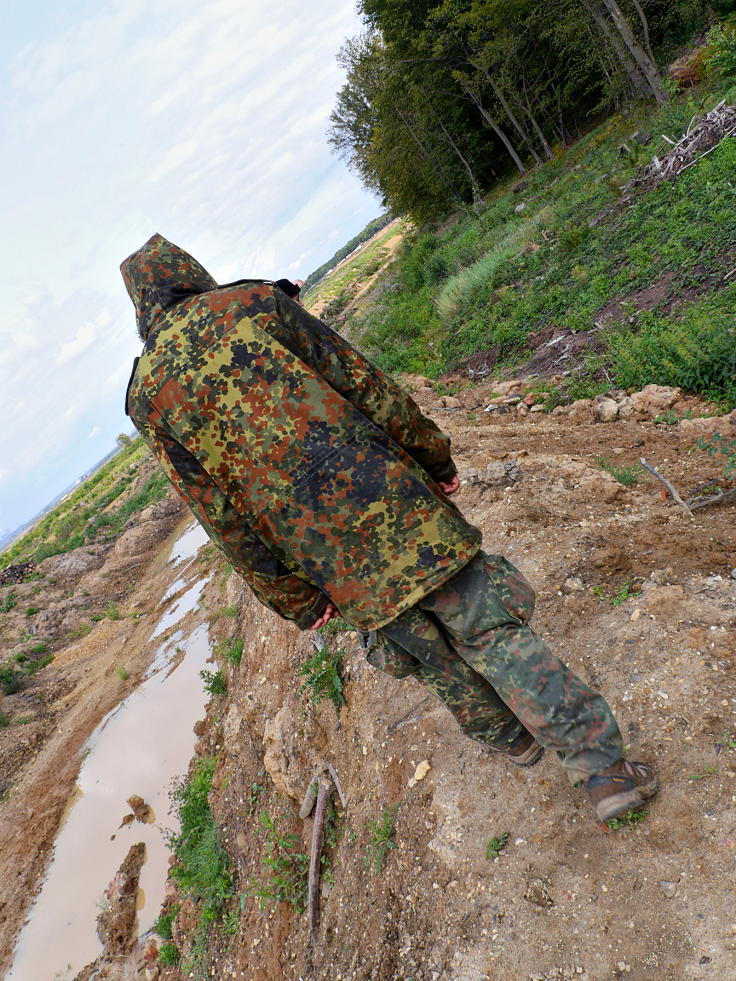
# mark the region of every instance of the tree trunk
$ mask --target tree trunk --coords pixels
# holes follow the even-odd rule
[[[669,96],[664,86],[656,64],[647,54],[635,38],[630,26],[616,0],[602,0],[611,17],[629,52],[644,76],[658,103],[669,101]],[[639,8],[640,15],[643,19],[643,11]]]
[[[645,78],[622,44],[620,39],[613,31],[604,11],[596,0],[585,0],[585,5],[603,35],[608,41],[615,52],[619,62],[628,77],[633,89],[642,98],[646,100],[650,99],[652,91]]]
[[[429,165],[442,186],[446,188],[452,199],[456,204],[460,204],[462,199],[454,184],[449,181],[436,161],[432,153],[422,142],[404,113],[396,105],[396,113],[406,131],[419,150],[420,154],[426,161]]]
[[[533,128],[542,147],[547,160],[552,159],[553,154],[534,113],[530,101],[525,78],[522,83],[524,99],[523,108],[530,121]]]
[[[649,33],[648,22],[643,10],[638,0],[631,0],[638,14],[642,27],[645,48],[648,55],[652,62],[656,64],[656,60],[651,47]]]
[[[470,99],[479,111],[482,117],[501,141],[509,154],[512,158],[517,168],[522,175],[526,173],[526,167],[507,136],[496,121],[484,107],[479,97],[468,84],[463,84],[463,88]]]
[[[521,125],[512,110],[504,96],[502,91],[491,74],[471,61],[470,63],[476,70],[480,71],[492,89],[497,99],[517,133],[537,164],[542,164],[542,159],[536,151],[527,133]]]
[[[479,183],[469,163],[445,126],[442,120],[435,110],[424,89],[420,90],[425,101],[426,106],[437,122],[448,143],[457,157],[461,162],[467,173],[471,186],[473,201],[476,202],[481,198],[481,191]]]

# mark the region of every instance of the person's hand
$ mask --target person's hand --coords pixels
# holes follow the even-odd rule
[[[446,496],[450,496],[458,491],[460,487],[460,482],[459,477],[456,473],[449,482],[438,481],[437,483],[439,487]]]
[[[323,626],[331,620],[335,618],[340,614],[336,607],[332,603],[328,603],[323,615],[314,623],[310,630],[316,630]]]

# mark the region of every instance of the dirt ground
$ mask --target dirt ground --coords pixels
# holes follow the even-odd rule
[[[736,689],[733,673],[736,608],[736,502],[702,508],[691,518],[660,494],[660,484],[646,475],[628,489],[600,468],[599,457],[626,468],[643,456],[685,493],[719,475],[718,461],[690,448],[700,434],[715,430],[734,435],[733,417],[656,425],[652,420],[598,423],[581,416],[484,412],[492,386],[460,392],[455,405],[423,385],[415,397],[449,434],[464,484],[456,502],[484,534],[485,550],[505,554],[522,569],[539,593],[534,625],[574,670],[606,695],[619,720],[631,755],[656,765],[663,787],[641,823],[610,832],[598,825],[583,792],[571,788],[549,753],[537,767],[522,772],[463,736],[450,716],[413,680],[398,681],[371,669],[351,632],[330,636],[330,648],[344,650],[346,703],[338,714],[329,701],[313,706],[299,691],[298,666],[314,652],[311,638],[267,612],[230,576],[225,599],[239,608],[230,630],[246,640],[241,666],[224,665],[229,695],[212,700],[197,751],[219,756],[212,805],[242,891],[254,877],[263,880],[264,835],[258,816],[265,809],[309,848],[311,821],[294,816],[316,767],[332,763],[345,793],[322,887],[320,942],[310,950],[306,919],[286,904],[246,899],[235,934],[215,942],[211,977],[280,981],[308,977],[336,981],[709,981],[736,978],[735,860],[736,856]],[[148,620],[99,621],[89,635],[57,650],[54,663],[34,676],[40,723],[0,730],[0,760],[9,795],[0,812],[0,966],[4,966],[46,860],[79,765],[79,749],[102,714],[136,685],[150,656],[142,639],[171,575],[163,560],[183,513],[165,500],[159,517],[141,515],[95,570],[57,586],[68,605],[84,592],[122,593],[119,606]],[[364,865],[373,821],[398,804],[395,843],[378,875]],[[498,460],[517,462],[522,478],[509,487],[490,487],[468,474]],[[174,938],[186,952],[195,911],[186,902],[174,925]],[[141,962],[135,959],[105,968],[99,977],[134,978]],[[486,857],[487,843],[509,833],[497,857]],[[114,676],[124,646],[129,681]],[[694,416],[706,408],[692,400],[676,406]],[[160,978],[183,978],[181,968],[161,969]],[[2,711],[26,711],[8,696]],[[415,781],[418,765],[426,761],[427,773]]]

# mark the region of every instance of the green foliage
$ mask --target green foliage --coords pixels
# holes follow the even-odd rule
[[[708,69],[726,77],[736,75],[736,22],[730,20],[713,26],[706,36],[706,41],[708,52],[705,63]]]
[[[26,666],[27,675],[32,675],[34,674],[49,664],[54,660],[53,654],[49,654],[44,657],[35,661],[29,661]]]
[[[105,608],[104,612],[106,617],[111,620],[116,621],[121,620],[123,617],[115,603],[109,602]]]
[[[335,617],[319,629],[318,633],[325,635],[332,635],[350,630],[349,625],[340,617]]]
[[[622,815],[610,819],[606,822],[606,826],[609,830],[614,831],[621,830],[628,827],[634,827],[644,821],[648,814],[647,809],[630,809]]]
[[[366,868],[371,869],[374,875],[378,875],[382,872],[387,856],[391,850],[395,850],[397,846],[393,838],[396,828],[396,823],[400,804],[390,806],[386,804],[379,819],[368,821],[367,828],[371,837],[366,849],[363,861]]]
[[[237,605],[231,605],[224,608],[222,612],[225,617],[233,618],[237,616],[238,609]]]
[[[225,905],[234,895],[229,857],[220,842],[208,798],[216,762],[212,757],[198,760],[189,778],[174,784],[171,795],[179,819],[180,829],[178,833],[170,832],[167,836],[167,842],[177,861],[170,872],[184,894],[194,899],[198,912],[193,949],[184,970],[202,979],[207,976],[207,950],[211,931],[223,913]]]
[[[23,686],[23,675],[8,664],[0,665],[0,685],[4,694],[9,695],[20,691]]]
[[[70,636],[73,638],[81,638],[87,635],[91,632],[92,628],[91,624],[84,622],[82,622],[79,627],[75,630],[71,632]]]
[[[172,925],[181,907],[177,904],[169,909],[167,913],[161,913],[153,925],[153,931],[166,940],[172,939]]]
[[[203,669],[199,673],[203,681],[205,690],[209,695],[216,696],[225,695],[227,692],[227,684],[221,671],[218,670],[214,672],[207,669]]]
[[[261,782],[257,781],[252,781],[247,798],[246,812],[249,817],[253,817],[256,811],[259,807],[266,791],[265,785]],[[258,775],[262,779],[265,771],[261,770]]]
[[[309,856],[300,849],[301,841],[297,834],[283,832],[282,824],[288,819],[286,814],[273,821],[265,810],[260,816],[260,823],[266,832],[265,853],[260,860],[267,878],[260,880],[252,876],[247,889],[241,898],[241,906],[244,910],[248,895],[258,899],[261,911],[268,903],[285,902],[289,904],[300,914],[305,911],[307,899],[307,877],[309,865]]]
[[[175,966],[179,963],[181,956],[179,949],[175,943],[167,941],[160,948],[158,957],[161,964],[165,966]]]
[[[236,666],[240,664],[244,648],[244,641],[240,638],[230,638],[222,643],[222,653],[225,659],[230,663]]]
[[[492,837],[486,846],[485,855],[486,859],[491,860],[496,859],[502,850],[507,844],[510,833],[507,831],[496,837]]]
[[[28,654],[35,655],[45,653],[48,645],[46,641],[41,641],[29,646],[27,649]]]
[[[598,457],[596,461],[602,469],[611,475],[621,484],[627,487],[637,484],[641,473],[641,468],[638,464],[633,466],[623,467],[618,467],[604,457]]]
[[[129,679],[130,675],[128,671],[121,666],[116,667],[116,675],[120,680],[125,681]]]
[[[343,684],[340,672],[340,664],[344,651],[339,650],[331,654],[326,648],[322,648],[300,666],[296,675],[307,678],[298,690],[297,694],[308,692],[314,705],[326,698],[330,699],[338,711],[345,701],[343,693]]]
[[[719,454],[726,459],[721,461],[723,465],[722,475],[727,479],[736,478],[736,439],[729,439],[721,434],[717,433],[708,438],[703,437],[698,440],[695,445],[700,449],[704,451],[711,457],[715,454]]]
[[[627,581],[617,588],[609,597],[601,586],[595,586],[592,590],[593,594],[608,601],[613,608],[618,607],[631,598],[635,598],[641,595],[640,581],[633,579]]]
[[[16,593],[11,590],[5,596],[0,604],[0,612],[7,613],[17,605]]]
[[[721,738],[716,744],[716,752],[720,752],[721,750],[726,749],[731,751],[736,750],[736,737],[727,731],[726,731]]]
[[[0,728],[7,728],[10,724],[10,718],[7,714],[0,712]]]

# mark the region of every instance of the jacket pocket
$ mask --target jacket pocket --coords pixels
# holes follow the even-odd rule
[[[531,619],[535,604],[535,592],[529,583],[519,570],[503,556],[481,554],[487,575],[493,584],[501,601],[511,616],[520,623],[526,623]]]

